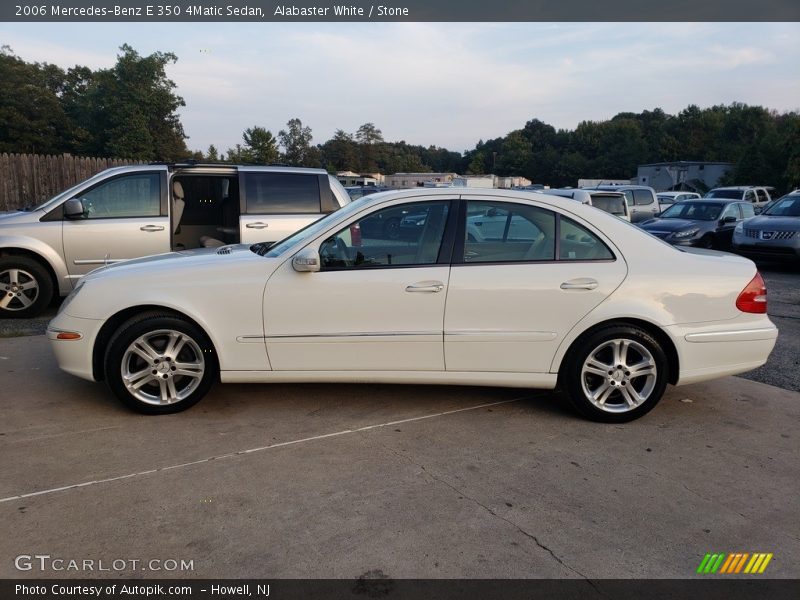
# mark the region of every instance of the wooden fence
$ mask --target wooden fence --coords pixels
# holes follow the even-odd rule
[[[58,155],[4,154],[0,155],[0,211],[14,210],[36,205],[87,178],[109,167],[133,164],[141,164],[141,161],[130,160],[73,156],[68,154]]]

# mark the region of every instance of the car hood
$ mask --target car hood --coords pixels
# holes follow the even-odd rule
[[[201,248],[167,253],[128,260],[95,269],[84,278],[89,281],[110,276],[129,276],[141,273],[152,274],[156,273],[173,272],[177,276],[182,272],[208,265],[231,264],[253,258],[264,260],[270,260],[253,253],[248,244],[238,244],[212,248]]]
[[[761,215],[760,215],[746,220],[744,226],[749,229],[764,230],[770,231],[774,230],[783,231],[800,231],[800,217]]]
[[[669,218],[656,218],[641,224],[642,229],[648,230],[667,231],[674,232],[695,228],[706,229],[715,222],[698,221],[685,219]]]

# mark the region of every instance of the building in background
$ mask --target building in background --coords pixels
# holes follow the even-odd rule
[[[524,188],[532,185],[531,180],[520,176],[509,176],[507,177],[495,176],[495,188],[505,189]]]
[[[657,191],[677,191],[688,190],[703,194],[709,190],[717,186],[721,178],[733,168],[734,164],[725,162],[681,161],[675,161],[640,165],[637,170],[636,184],[651,186]]]
[[[428,184],[451,184],[458,175],[455,173],[397,173],[385,176],[385,186],[392,188],[403,188],[424,187]]]
[[[492,175],[466,175],[462,176],[458,176],[453,179],[453,187],[465,187],[491,189],[497,187],[495,184],[496,177]]]
[[[344,187],[361,186],[378,186],[383,184],[383,175],[376,173],[369,173],[361,174],[350,171],[342,171],[335,173],[338,180]]]
[[[624,179],[593,179],[583,178],[578,180],[578,188],[593,188],[602,185],[606,186],[611,185],[625,185],[638,184],[638,178]]]

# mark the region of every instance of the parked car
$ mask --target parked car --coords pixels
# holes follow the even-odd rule
[[[587,204],[626,220],[630,221],[630,215],[625,194],[620,191],[611,191],[588,189],[580,189],[565,188],[559,189],[540,190],[543,193],[565,197]]]
[[[639,223],[654,217],[660,212],[659,206],[654,189],[648,186],[634,185],[602,185],[594,188],[582,188],[589,190],[593,189],[597,190],[621,192],[625,195],[629,210],[631,223]]]
[[[736,226],[733,237],[733,250],[738,253],[756,259],[789,261],[800,264],[800,191],[796,191],[779,199],[770,207],[757,216],[740,223]]]
[[[701,198],[700,194],[694,192],[676,191],[669,191],[665,192],[657,192],[657,198],[659,205],[659,211],[662,212],[675,203],[684,200],[698,199]]]
[[[101,268],[82,279],[46,332],[62,370],[89,380],[105,380],[116,395],[133,410],[154,414],[181,411],[200,401],[218,376],[224,382],[380,382],[509,386],[551,389],[559,385],[577,409],[593,420],[621,422],[637,418],[656,406],[668,383],[680,385],[747,371],[765,363],[778,333],[766,314],[766,288],[752,261],[728,253],[679,251],[616,217],[566,198],[498,190],[417,189],[373,195],[360,199],[274,245],[258,244],[199,249],[134,260]],[[367,244],[359,234],[362,221],[401,209],[426,216],[424,228],[415,240],[373,239]],[[494,211],[492,218],[511,215],[537,235],[467,238],[469,223]]]
[[[133,258],[200,247],[215,247],[238,242],[276,241],[349,203],[350,199],[340,183],[321,169],[188,164],[140,165],[108,169],[65,191],[33,209],[0,216],[0,281],[8,281],[16,292],[0,300],[0,317],[30,317],[41,313],[55,294],[67,295],[79,279],[97,267]]]
[[[754,216],[754,210],[752,204],[730,200],[711,200],[706,198],[698,200],[686,200],[673,205],[656,218],[641,224],[642,229],[674,245],[721,249],[729,249],[735,225],[744,219]]]
[[[752,204],[756,213],[760,212],[771,199],[770,192],[772,188],[761,186],[730,186],[728,187],[720,187],[712,189],[706,194],[705,198],[724,199],[730,199],[744,201]]]

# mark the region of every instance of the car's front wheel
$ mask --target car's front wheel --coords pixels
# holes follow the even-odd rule
[[[129,408],[144,414],[162,414],[178,412],[193,406],[207,393],[218,374],[217,362],[211,342],[202,330],[189,321],[174,315],[154,313],[147,313],[133,318],[122,325],[110,341],[105,356],[105,374],[107,383],[118,398]]]
[[[12,255],[0,258],[0,317],[9,318],[25,318],[37,316],[48,306],[52,299],[54,291],[52,279],[46,269],[37,261],[29,257]]]
[[[567,356],[560,377],[560,382],[570,401],[580,413],[592,420],[606,422],[626,422],[640,417],[651,410],[663,396],[668,378],[668,362],[665,354],[659,343],[647,332],[639,327],[624,325],[614,325],[599,330],[580,340]]]

